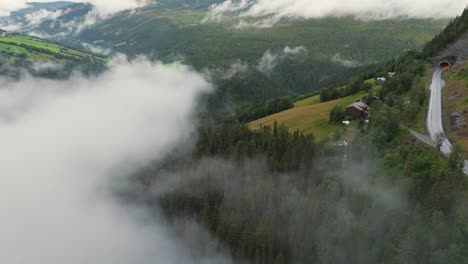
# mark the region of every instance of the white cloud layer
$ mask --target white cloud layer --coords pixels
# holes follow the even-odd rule
[[[237,14],[241,17],[264,17],[268,16],[270,24],[272,16],[277,21],[281,19],[308,18],[319,18],[327,16],[354,16],[360,19],[367,20],[379,20],[402,17],[421,18],[450,18],[460,14],[468,4],[468,0],[345,0],[329,0],[325,1],[319,0],[228,0],[220,4],[213,5],[207,19],[219,21],[227,14]]]
[[[151,0],[90,0],[76,1],[76,0],[72,2],[87,2],[93,4],[101,14],[110,14],[124,10],[128,9],[132,9],[143,6]],[[0,16],[4,16],[9,14],[11,12],[23,8],[27,7],[27,2],[55,2],[59,0],[36,0],[32,1],[28,0],[0,0]]]
[[[0,263],[17,264],[33,263],[40,264],[112,264],[195,263],[185,247],[181,246],[164,226],[140,208],[131,209],[117,201],[108,187],[116,175],[122,176],[150,160],[160,158],[171,150],[172,146],[188,136],[193,127],[192,114],[199,94],[210,91],[211,87],[200,75],[183,68],[177,69],[158,64],[153,64],[143,59],[129,62],[123,57],[111,62],[109,71],[98,77],[92,78],[76,76],[64,81],[45,80],[28,77],[18,82],[0,78]],[[204,260],[197,259],[196,263],[226,263],[220,258],[211,258]]]
[[[109,48],[105,48],[98,45],[94,45],[89,43],[86,43],[82,42],[81,45],[86,49],[91,52],[95,54],[107,56],[111,54],[112,52],[113,51]]]

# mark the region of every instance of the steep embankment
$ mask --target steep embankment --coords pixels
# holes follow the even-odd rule
[[[445,75],[446,83],[443,93],[443,104],[444,108],[443,115],[444,123],[449,139],[454,143],[459,145],[463,148],[464,152],[468,153],[468,123],[467,125],[468,117],[468,61],[463,63],[458,63],[456,68],[454,68]]]

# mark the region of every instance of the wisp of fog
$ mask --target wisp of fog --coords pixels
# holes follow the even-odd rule
[[[17,264],[83,264],[209,263],[191,261],[190,254],[158,219],[153,219],[144,208],[129,208],[118,201],[109,187],[114,178],[125,175],[153,160],[161,158],[178,142],[187,138],[193,129],[193,112],[200,94],[209,92],[211,87],[200,75],[185,68],[175,68],[156,63],[152,63],[142,58],[131,61],[119,56],[110,62],[108,71],[97,77],[84,77],[77,74],[66,80],[47,80],[24,76],[19,82],[0,78],[0,263]],[[219,259],[210,263],[222,263]]]

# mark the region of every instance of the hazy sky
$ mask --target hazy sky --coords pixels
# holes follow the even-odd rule
[[[78,75],[62,81],[49,80],[25,77],[18,82],[0,78],[0,214],[0,263],[17,264],[35,263],[40,264],[153,264],[158,263],[179,264],[194,263],[186,249],[156,217],[148,215],[146,209],[125,206],[112,195],[110,186],[125,184],[127,173],[155,159],[163,157],[175,144],[189,137],[194,125],[192,114],[199,94],[211,91],[211,86],[198,74],[182,68],[177,68],[151,63],[143,59],[130,62],[122,57],[113,60],[108,71],[99,77],[87,78]],[[197,263],[225,263],[222,259],[210,257]]]

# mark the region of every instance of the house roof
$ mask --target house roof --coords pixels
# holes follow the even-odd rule
[[[363,102],[359,100],[349,105],[347,108],[351,108],[352,107],[358,109],[360,111],[366,111],[368,109],[368,105]]]

